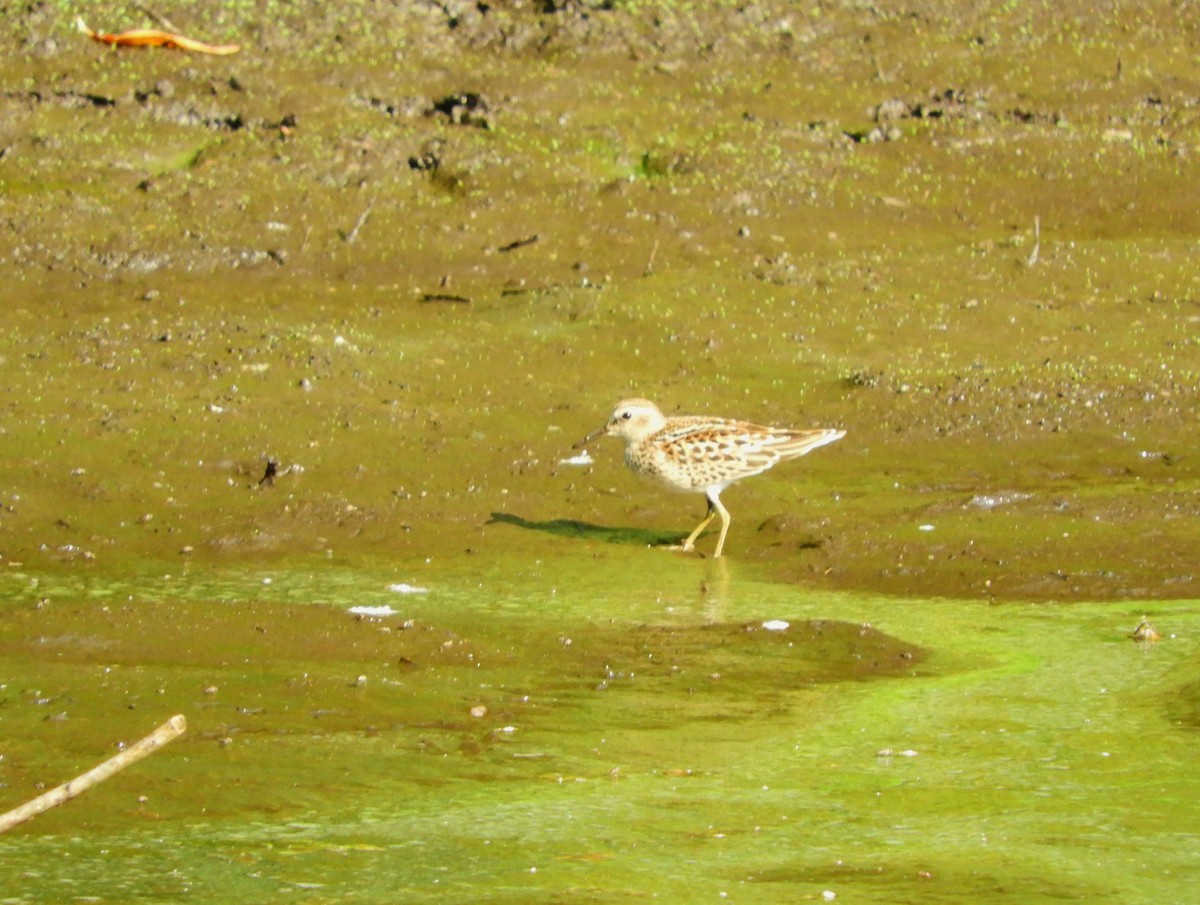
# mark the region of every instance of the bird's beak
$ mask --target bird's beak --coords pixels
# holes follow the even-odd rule
[[[601,436],[605,435],[607,432],[607,424],[605,426],[591,433],[573,445],[572,449],[579,449]]]

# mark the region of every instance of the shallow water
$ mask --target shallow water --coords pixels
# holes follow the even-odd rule
[[[556,562],[498,560],[460,565],[356,563],[255,572],[194,570],[185,579],[135,574],[103,584],[64,577],[8,575],[5,582],[3,661],[6,799],[19,798],[32,780],[60,781],[104,755],[81,744],[105,725],[113,741],[133,739],[178,710],[190,719],[187,736],[98,789],[23,826],[5,840],[6,902],[119,901],[260,901],[286,894],[296,901],[615,901],[652,895],[670,901],[839,899],[845,901],[1184,901],[1200,870],[1195,691],[1200,671],[1188,649],[1200,623],[1193,603],[1033,605],[833,595],[753,580],[735,562],[694,560],[656,549],[620,548]],[[1152,646],[1127,637],[1145,614],[1165,636]],[[391,606],[395,616],[355,618],[354,605]],[[38,777],[16,770],[37,751]]]

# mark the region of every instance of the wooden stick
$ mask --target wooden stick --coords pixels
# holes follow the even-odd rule
[[[186,730],[186,718],[182,715],[175,715],[149,735],[87,772],[0,816],[0,834],[25,821],[67,801],[103,781],[183,734]]]

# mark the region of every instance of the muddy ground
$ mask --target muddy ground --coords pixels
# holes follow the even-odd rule
[[[393,556],[399,562],[475,555],[553,557],[679,538],[700,518],[702,503],[637,485],[612,446],[596,446],[590,468],[561,463],[622,396],[647,395],[667,409],[847,429],[845,441],[725,494],[735,521],[726,553],[784,581],[888,593],[1044,600],[1195,597],[1200,577],[1199,373],[1200,19],[1177,3],[913,3],[894,8],[853,2],[670,5],[612,2],[278,4],[205,1],[155,4],[150,13],[195,38],[243,45],[232,57],[102,47],[75,31],[76,14],[103,32],[156,24],[136,4],[0,4],[0,28],[17,39],[0,63],[0,373],[3,383],[0,555],[8,568],[120,571],[140,565]]]

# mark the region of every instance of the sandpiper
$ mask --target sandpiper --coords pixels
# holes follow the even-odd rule
[[[677,491],[705,493],[708,505],[706,516],[682,544],[681,550],[692,551],[696,539],[719,513],[722,525],[714,556],[721,557],[731,517],[720,501],[720,493],[736,481],[762,473],[780,461],[796,458],[843,437],[846,431],[831,429],[798,430],[758,425],[743,421],[705,416],[664,416],[657,406],[648,400],[635,398],[619,402],[606,424],[576,445],[576,449],[602,435],[621,437],[625,441],[625,462],[636,473],[654,478]]]

